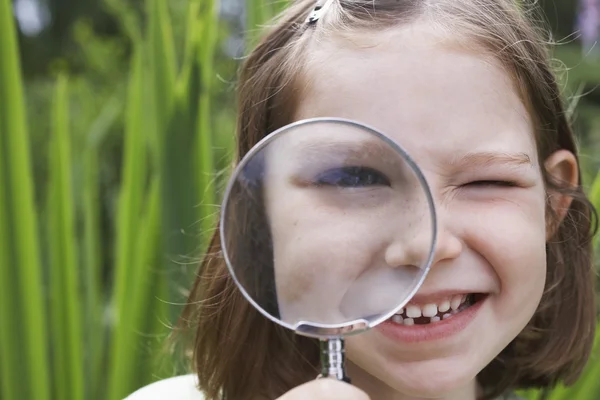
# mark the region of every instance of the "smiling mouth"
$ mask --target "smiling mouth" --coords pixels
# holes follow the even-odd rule
[[[425,304],[423,305],[409,304],[403,309],[402,309],[389,320],[396,324],[406,326],[435,324],[436,323],[451,318],[455,315],[460,313],[485,298],[488,294],[478,293],[470,293],[472,294],[455,295],[448,298],[437,303]]]

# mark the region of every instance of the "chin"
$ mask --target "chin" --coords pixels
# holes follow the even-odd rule
[[[449,368],[435,369],[429,367],[415,370],[408,376],[393,376],[391,381],[387,384],[397,391],[413,397],[434,398],[447,396],[452,393],[461,393],[475,390],[476,380],[476,372]]]
[[[435,377],[430,374],[429,375],[416,378],[410,381],[400,378],[395,381],[394,390],[405,394],[412,397],[425,398],[434,398],[445,397],[452,393],[459,393],[475,389],[475,376],[462,377],[452,374],[445,376],[439,376]]]
[[[369,373],[362,368],[354,365],[349,369],[351,379],[357,386],[370,393],[376,394],[383,383],[393,392],[398,392],[415,398],[435,398],[444,397],[453,393],[466,395],[475,391],[478,368],[470,363],[469,368],[439,359],[407,364],[402,363],[395,366],[389,365],[383,368],[369,368]]]

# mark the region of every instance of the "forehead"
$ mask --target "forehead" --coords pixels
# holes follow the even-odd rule
[[[390,31],[364,33],[343,39],[323,40],[313,43],[303,79],[304,89],[295,117],[299,119],[326,116],[342,117],[373,125],[398,142],[417,158],[455,159],[458,154],[477,152],[520,152],[528,154],[532,161],[537,161],[532,122],[527,110],[516,90],[513,80],[496,59],[452,42],[419,24]]]

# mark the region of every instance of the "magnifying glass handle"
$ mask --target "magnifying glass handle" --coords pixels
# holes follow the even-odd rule
[[[345,373],[344,365],[345,353],[344,340],[341,338],[337,338],[333,339],[320,340],[321,371],[320,377],[323,378],[328,377],[350,383],[350,378]]]

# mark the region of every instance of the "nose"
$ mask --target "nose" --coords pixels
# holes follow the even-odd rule
[[[424,267],[431,253],[432,249],[433,231],[431,221],[432,220],[428,219],[396,236],[391,240],[385,251],[385,260],[388,265],[393,267],[408,266]],[[441,216],[438,211],[437,220],[437,233],[436,242],[433,248],[432,266],[442,261],[454,259],[460,255],[463,249],[463,244],[460,238],[450,229],[443,222]]]

